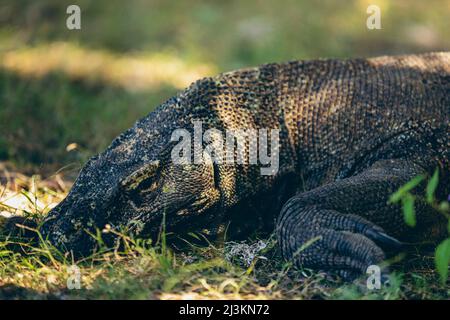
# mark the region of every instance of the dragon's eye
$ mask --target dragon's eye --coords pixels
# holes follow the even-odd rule
[[[156,185],[156,181],[155,177],[159,166],[159,161],[152,161],[152,162],[144,164],[120,182],[122,188],[127,191],[131,191],[139,189],[145,190],[144,189],[152,188],[154,182]]]
[[[143,183],[140,185],[141,191],[141,192],[146,193],[152,192],[156,190],[157,186],[157,182],[149,179],[148,181]]]

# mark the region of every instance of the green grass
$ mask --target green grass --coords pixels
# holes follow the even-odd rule
[[[11,159],[19,163],[50,164],[86,160],[87,156],[104,148],[110,143],[113,137],[131,125],[134,121],[148,113],[155,106],[161,102],[155,96],[163,96],[170,97],[174,90],[168,87],[148,92],[130,93],[120,88],[114,88],[95,83],[91,84],[77,80],[71,80],[61,74],[50,74],[40,79],[28,79],[0,70],[0,93],[3,97],[0,112],[0,157]],[[72,143],[77,143],[78,149],[71,153],[66,151],[66,146]]]
[[[18,287],[27,288],[25,298],[104,299],[285,299],[448,299],[449,288],[441,286],[433,271],[418,271],[405,273],[398,271],[391,276],[390,285],[379,290],[370,291],[365,287],[363,278],[355,284],[346,284],[322,274],[294,268],[287,270],[281,259],[272,252],[267,252],[268,260],[255,260],[250,268],[225,259],[224,250],[212,245],[189,249],[183,253],[174,253],[169,249],[128,240],[129,247],[123,252],[100,253],[75,264],[81,269],[81,290],[67,290],[67,280],[72,276],[67,269],[75,263],[52,248],[33,248],[27,256],[1,251],[0,274],[3,285],[8,284],[7,297],[4,287],[0,287],[0,297],[9,298],[17,297]],[[17,286],[13,291],[11,285]]]

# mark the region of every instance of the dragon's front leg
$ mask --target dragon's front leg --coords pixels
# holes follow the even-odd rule
[[[391,250],[398,251],[403,244],[394,237],[404,240],[407,236],[409,227],[405,225],[400,206],[388,203],[389,196],[405,183],[418,174],[423,173],[424,169],[410,161],[398,160],[383,160],[376,163],[368,169],[357,175],[330,183],[292,197],[284,206],[277,221],[277,234],[283,255],[287,259],[293,261],[295,265],[336,272],[345,278],[352,278],[366,271],[368,266],[381,263],[385,258],[385,250]],[[426,225],[431,208],[423,206],[417,214],[417,225]]]

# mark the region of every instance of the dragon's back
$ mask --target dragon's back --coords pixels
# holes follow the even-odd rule
[[[423,149],[431,157],[441,157],[448,164],[448,144],[449,131],[450,85],[450,53],[442,52],[417,55],[389,56],[365,59],[332,59],[305,61],[295,61],[279,64],[270,64],[226,73],[199,81],[194,87],[196,94],[208,94],[209,121],[213,116],[223,129],[245,129],[276,128],[280,130],[280,174],[294,170],[305,175],[307,189],[316,186],[324,181],[351,175],[381,158],[406,157],[412,147],[416,153]]]

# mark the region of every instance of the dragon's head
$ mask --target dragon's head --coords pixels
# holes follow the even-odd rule
[[[220,194],[217,182],[217,173],[213,161],[204,161],[200,164],[174,163],[171,158],[174,142],[170,141],[172,129],[164,127],[163,123],[176,123],[176,112],[164,111],[176,108],[167,108],[155,112],[136,123],[134,127],[119,136],[106,151],[92,158],[85,164],[67,197],[49,213],[41,229],[44,236],[57,246],[83,254],[90,252],[95,245],[96,230],[102,230],[107,224],[113,228],[123,228],[138,235],[155,237],[160,229],[165,216],[166,230],[195,231],[210,224],[213,215],[208,213],[220,207]]]

